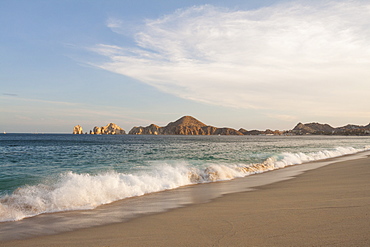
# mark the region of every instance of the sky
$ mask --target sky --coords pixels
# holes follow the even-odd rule
[[[74,126],[80,124],[87,133],[95,126],[104,126],[112,121],[128,131],[135,126],[146,126],[152,123],[162,126],[185,115],[190,115],[209,125],[232,128],[285,130],[291,129],[299,122],[314,122],[327,123],[335,127],[351,124],[367,125],[370,121],[370,0],[341,1],[231,0],[226,2],[217,0],[138,0],[134,1],[118,0],[0,0],[0,131],[27,133],[71,133]]]

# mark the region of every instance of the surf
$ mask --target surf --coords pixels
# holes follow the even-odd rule
[[[333,149],[307,153],[299,152],[283,152],[271,156],[260,163],[241,163],[215,162],[205,161],[196,165],[189,160],[164,160],[152,161],[148,167],[134,173],[125,173],[112,170],[93,174],[88,173],[64,172],[55,177],[48,177],[38,184],[21,186],[9,194],[0,197],[0,222],[16,221],[42,214],[76,210],[90,210],[99,206],[128,198],[146,195],[155,192],[170,190],[184,186],[202,183],[208,183],[232,179],[283,168],[289,166],[351,154],[370,149],[369,147],[358,149],[351,147],[338,147]]]

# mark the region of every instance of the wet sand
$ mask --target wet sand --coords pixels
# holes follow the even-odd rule
[[[192,205],[167,212],[140,217],[127,222],[78,230],[61,234],[0,243],[0,246],[131,246],[370,246],[370,157],[335,163],[313,170],[305,172],[293,179],[262,186],[253,191],[229,194],[225,195],[210,202]]]

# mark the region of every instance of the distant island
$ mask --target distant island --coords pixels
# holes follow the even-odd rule
[[[305,124],[299,123],[291,130],[287,130],[283,131],[279,130],[272,130],[268,129],[263,131],[257,130],[246,130],[242,128],[238,130],[226,127],[220,128],[208,125],[205,124],[193,117],[189,116],[184,116],[174,122],[171,122],[163,127],[154,124],[144,127],[134,127],[127,133],[130,135],[370,135],[370,124],[363,126],[349,124],[342,127],[335,128],[327,124],[313,123],[309,123]],[[89,132],[90,134],[109,135],[121,135],[126,134],[125,130],[113,123],[107,125],[102,127],[95,127]],[[76,125],[73,130],[73,134],[84,134],[83,130],[80,125]]]

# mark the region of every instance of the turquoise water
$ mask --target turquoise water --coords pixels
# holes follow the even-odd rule
[[[300,163],[353,153],[370,148],[370,137],[306,136],[135,136],[130,135],[112,136],[105,135],[27,134],[0,134],[0,221],[14,221],[44,213],[95,208],[100,205],[135,196],[139,196],[154,192],[177,188],[186,185],[232,179]]]

